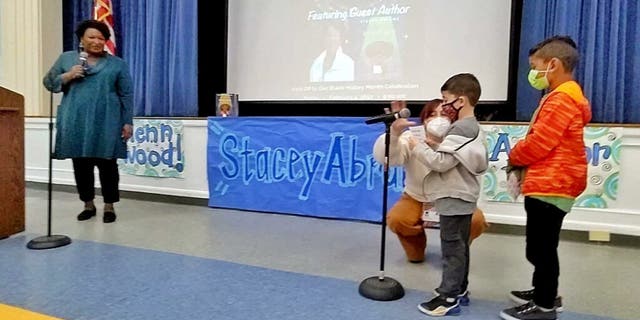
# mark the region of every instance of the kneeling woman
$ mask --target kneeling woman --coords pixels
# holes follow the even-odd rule
[[[389,166],[403,166],[405,170],[405,188],[400,198],[389,211],[387,217],[387,224],[392,232],[397,235],[409,261],[416,263],[424,261],[427,240],[424,228],[429,222],[423,220],[423,211],[431,209],[432,205],[426,198],[423,182],[430,170],[415,158],[411,156],[408,141],[412,134],[406,127],[416,124],[404,119],[398,119],[392,124],[389,151]],[[472,217],[470,232],[470,242],[485,231],[488,225],[481,210],[476,209]],[[443,102],[439,98],[426,103],[420,115],[420,121],[425,125],[439,117],[438,107]],[[373,156],[380,164],[384,163],[385,137],[383,133],[375,142],[373,150]],[[398,111],[403,107],[397,102],[393,102],[391,111]],[[435,121],[431,126],[437,130],[437,126],[432,125],[439,121]],[[425,130],[425,132],[432,132],[432,130]]]

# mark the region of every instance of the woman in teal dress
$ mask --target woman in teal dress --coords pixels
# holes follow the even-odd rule
[[[44,86],[51,92],[63,92],[63,97],[56,116],[56,135],[54,159],[72,159],[76,184],[80,199],[84,202],[84,210],[76,217],[80,221],[87,220],[96,215],[94,181],[94,168],[98,166],[104,204],[103,223],[115,222],[116,216],[113,204],[119,201],[119,176],[117,158],[126,158],[126,140],[132,136],[133,98],[133,87],[128,65],[121,58],[113,56],[104,51],[105,44],[111,35],[109,29],[104,23],[94,20],[87,20],[80,23],[75,32],[80,42],[82,52],[70,51],[62,53],[43,79]]]

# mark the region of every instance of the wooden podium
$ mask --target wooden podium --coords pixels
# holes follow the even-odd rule
[[[24,138],[24,100],[23,96],[0,86],[0,145],[2,149],[0,153],[0,239],[5,238],[25,230],[25,203]]]

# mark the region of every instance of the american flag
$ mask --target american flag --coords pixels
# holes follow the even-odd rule
[[[112,55],[116,55],[116,42],[114,30],[114,19],[112,7],[111,0],[94,0],[94,6],[93,19],[104,22],[108,27],[110,31],[111,35],[110,39],[106,42],[105,46],[105,50]]]

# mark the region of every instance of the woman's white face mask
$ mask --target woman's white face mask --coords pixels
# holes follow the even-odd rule
[[[451,124],[449,118],[444,116],[438,116],[427,122],[426,127],[427,134],[431,134],[437,137],[442,138],[447,132]]]

